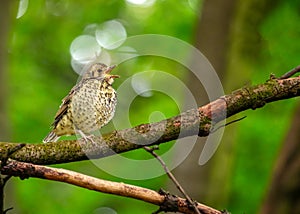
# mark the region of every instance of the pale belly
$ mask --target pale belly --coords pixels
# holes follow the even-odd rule
[[[116,97],[116,93],[110,85],[106,88],[100,88],[100,85],[97,80],[81,88],[78,92],[74,94],[71,105],[71,112],[73,116],[73,122],[75,129],[78,129],[87,134],[94,131],[99,129],[110,121],[114,115],[115,110],[117,101]]]

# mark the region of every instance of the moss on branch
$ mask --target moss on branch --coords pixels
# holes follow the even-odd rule
[[[300,77],[284,79],[271,79],[262,84],[244,87],[233,92],[197,109],[192,109],[181,114],[156,123],[142,124],[135,127],[111,132],[102,136],[92,137],[96,144],[86,143],[81,140],[66,140],[53,143],[41,144],[43,143],[33,144],[27,144],[19,150],[9,156],[18,161],[45,165],[71,162],[85,160],[89,158],[99,158],[140,148],[146,145],[156,145],[180,138],[193,135],[206,136],[210,134],[210,130],[219,122],[231,116],[248,109],[254,109],[259,108],[268,103],[293,97],[299,96],[300,92]],[[6,151],[17,144],[12,143],[0,142],[0,155],[2,159],[7,154]]]

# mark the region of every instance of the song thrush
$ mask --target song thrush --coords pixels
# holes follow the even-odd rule
[[[56,142],[60,136],[67,135],[74,135],[77,131],[85,140],[91,132],[99,129],[106,124],[113,118],[117,101],[116,92],[112,87],[113,79],[120,77],[117,75],[111,75],[110,73],[115,66],[110,66],[100,63],[96,63],[91,66],[83,75],[81,80],[73,87],[67,96],[63,99],[58,111],[56,114],[54,123],[52,125],[52,131],[44,138],[43,142]]]

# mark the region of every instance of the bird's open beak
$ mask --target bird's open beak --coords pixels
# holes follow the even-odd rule
[[[117,65],[114,65],[110,66],[108,70],[107,69],[106,74],[108,74],[110,78],[118,78],[121,76],[117,75],[111,75],[110,73],[116,66]]]

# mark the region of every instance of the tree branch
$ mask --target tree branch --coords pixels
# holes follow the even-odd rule
[[[217,123],[233,115],[248,109],[254,109],[259,108],[270,102],[289,98],[299,96],[300,92],[300,76],[295,78],[281,79],[272,78],[263,84],[241,88],[228,95],[222,97],[204,106],[184,112],[179,115],[159,122],[148,124],[142,124],[132,128],[116,131],[97,137],[93,137],[93,140],[96,144],[82,142],[82,140],[69,140],[46,144],[0,143],[1,174],[12,176],[17,176],[21,178],[33,177],[63,182],[89,189],[106,193],[129,197],[141,200],[160,206],[159,211],[177,211],[185,213],[195,213],[195,211],[186,200],[177,196],[171,195],[162,191],[158,192],[148,189],[125,184],[102,180],[67,170],[35,165],[36,164],[53,164],[71,162],[89,159],[90,158],[99,158],[144,147],[146,145],[156,145],[177,139],[192,135],[207,136],[215,129]],[[206,206],[196,202],[196,206],[201,213],[225,213]]]
[[[216,100],[204,106],[184,112],[179,115],[159,122],[147,124],[142,124],[132,128],[115,131],[92,139],[98,144],[96,145],[82,142],[81,140],[67,140],[54,143],[40,144],[27,144],[21,149],[9,156],[13,159],[23,162],[46,165],[71,162],[84,160],[92,158],[99,158],[140,148],[146,145],[158,145],[162,143],[192,135],[207,136],[217,123],[231,116],[248,109],[254,109],[262,107],[267,103],[299,96],[300,92],[300,76],[295,78],[281,79],[272,78],[263,84],[241,88],[228,95],[223,96]],[[0,152],[5,151],[14,146],[14,143],[6,143],[2,142],[0,145]],[[0,157],[4,155],[1,152]]]
[[[171,195],[162,191],[158,192],[149,189],[127,184],[103,180],[68,170],[37,165],[29,163],[20,162],[10,159],[5,166],[1,169],[1,173],[4,174],[16,176],[22,179],[32,177],[56,181],[67,183],[77,186],[96,191],[111,194],[128,197],[140,200],[156,205],[160,206],[160,211],[170,211],[186,213],[195,213],[195,212],[189,203],[184,199],[174,195]],[[216,210],[212,208],[197,202],[194,203],[194,204],[202,214],[221,214],[225,212]]]
[[[158,148],[148,147],[149,146],[144,146],[144,149],[152,155],[159,161],[167,175],[175,185],[177,189],[181,192],[186,199],[190,206],[191,204],[196,214],[201,214],[197,207],[197,205],[193,203],[192,199],[189,196],[180,184],[175,177],[168,168],[167,166],[161,157],[154,152],[155,149],[159,149]]]

